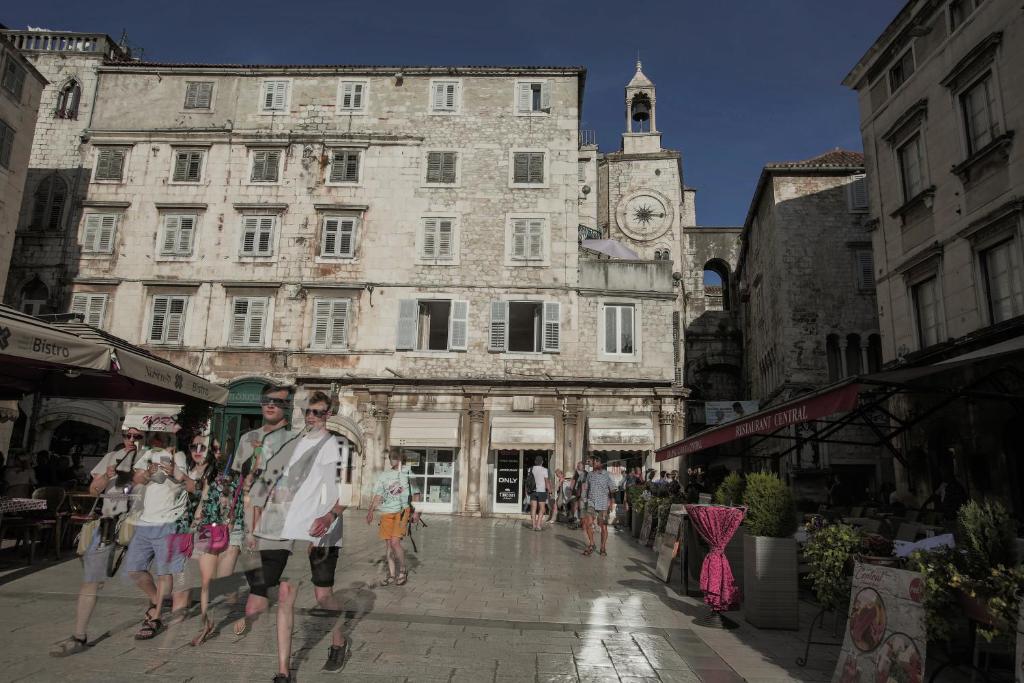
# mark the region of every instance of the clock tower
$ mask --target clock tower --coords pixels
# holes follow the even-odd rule
[[[623,136],[623,152],[628,153],[661,152],[661,134],[657,131],[656,118],[656,90],[652,81],[643,73],[641,61],[636,62],[636,71],[631,81],[627,84],[625,92],[626,131]]]

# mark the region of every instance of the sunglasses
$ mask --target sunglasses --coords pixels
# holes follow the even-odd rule
[[[261,398],[261,406],[273,406],[283,408],[287,407],[290,403],[289,399],[266,398]]]
[[[315,409],[307,408],[303,413],[307,416],[311,415],[317,418],[322,418],[328,414],[328,409]]]
[[[123,439],[134,441],[140,441],[144,438],[142,434],[124,434]]]
[[[205,452],[207,449],[207,445],[200,443],[194,443],[190,445],[190,450],[194,452]]]

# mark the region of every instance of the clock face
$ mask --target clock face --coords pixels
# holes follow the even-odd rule
[[[672,218],[665,202],[662,198],[650,192],[637,192],[621,202],[617,214],[619,226],[628,236],[639,241],[647,241],[655,239],[664,234],[670,225]]]

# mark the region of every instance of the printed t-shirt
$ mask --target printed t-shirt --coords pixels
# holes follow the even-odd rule
[[[407,507],[410,499],[410,485],[408,473],[402,470],[389,470],[382,471],[378,476],[373,491],[373,496],[381,496],[382,501],[378,508],[379,512],[386,513],[400,512]]]
[[[121,489],[117,485],[117,475],[109,481],[103,493],[108,494],[123,494],[131,491],[133,485],[131,480],[133,475],[133,458],[136,462],[141,457],[122,448],[106,454],[90,472],[91,476],[105,475],[107,467],[115,466],[116,471],[127,474],[127,485]],[[105,517],[113,517],[128,510],[128,499],[119,500],[108,498],[102,498],[101,515]]]
[[[188,494],[184,486],[168,475],[162,482],[152,481],[145,486],[142,502],[143,506],[139,524],[147,526],[155,526],[175,522],[186,511]],[[152,462],[160,463],[162,457],[172,457],[177,472],[174,474],[185,473],[188,467],[185,454],[179,451],[174,453],[163,449],[149,449],[136,461],[135,470],[146,470]]]

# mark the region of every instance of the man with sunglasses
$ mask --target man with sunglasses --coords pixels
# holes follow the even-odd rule
[[[89,489],[90,493],[97,496],[103,495],[101,511],[101,524],[96,526],[87,551],[82,557],[83,577],[77,604],[75,630],[71,636],[55,645],[50,654],[56,657],[63,657],[84,651],[88,645],[86,630],[97,601],[97,596],[107,578],[108,560],[114,548],[114,537],[104,537],[103,530],[114,530],[114,520],[127,511],[129,504],[126,495],[131,492],[134,466],[138,458],[144,435],[141,430],[131,427],[122,432],[122,447],[106,454],[91,471],[92,480]]]

